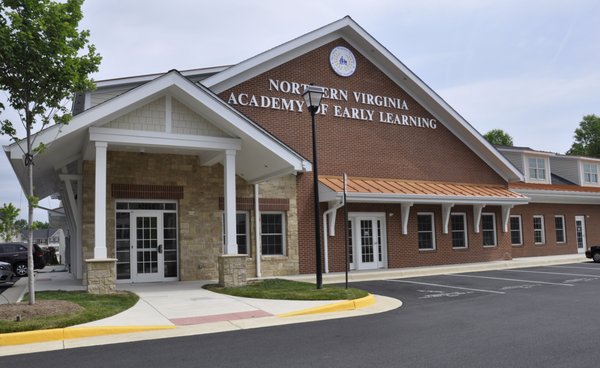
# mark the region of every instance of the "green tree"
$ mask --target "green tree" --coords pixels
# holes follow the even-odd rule
[[[593,114],[584,116],[582,121],[579,123],[579,127],[575,131],[574,142],[566,154],[569,155],[593,157],[600,158],[600,117]]]
[[[17,112],[26,133],[24,140],[17,137],[16,123],[7,119],[1,119],[0,133],[7,135],[23,148],[23,162],[27,169],[28,229],[32,230],[33,212],[39,200],[34,196],[33,179],[34,160],[44,149],[43,143],[36,143],[32,136],[34,128],[42,129],[50,124],[67,124],[70,118],[66,101],[76,92],[94,88],[94,83],[88,76],[97,70],[101,59],[93,45],[89,44],[89,31],[77,29],[82,16],[81,8],[84,0],[67,0],[59,2],[48,0],[1,0],[0,5],[0,90],[4,90],[8,95],[8,103]],[[35,304],[35,297],[33,272],[29,272],[29,304]],[[34,270],[32,252],[33,246],[32,231],[29,231],[28,269]],[[0,114],[6,108],[0,104]]]
[[[20,210],[15,207],[12,203],[7,204],[5,203],[0,209],[0,237],[5,241],[9,241],[20,232],[16,223]]]
[[[38,221],[34,221],[32,225],[32,228],[35,230],[45,229],[49,229],[50,227],[49,223],[45,222]]]
[[[513,146],[513,138],[509,134],[504,131],[500,129],[493,129],[484,134],[483,137],[490,143],[494,145]]]

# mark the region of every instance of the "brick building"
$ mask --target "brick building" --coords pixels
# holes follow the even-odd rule
[[[35,165],[38,172],[35,188],[39,197],[60,193],[68,220],[73,274],[101,292],[117,283],[224,278],[218,272],[243,267],[242,277],[290,275],[315,272],[311,120],[301,95],[309,82],[324,87],[325,95],[316,119],[325,272],[337,272],[345,269],[345,231],[349,234],[351,269],[356,270],[488,261],[520,257],[584,252],[586,244],[600,240],[600,186],[598,182],[598,160],[568,157],[521,148],[494,147],[419,78],[348,16],[236,65],[99,81],[96,89],[74,96],[74,119],[67,127],[52,127],[38,134],[48,148]],[[17,144],[4,148],[18,177],[25,177]],[[342,218],[343,173],[348,175],[347,192],[348,225]]]

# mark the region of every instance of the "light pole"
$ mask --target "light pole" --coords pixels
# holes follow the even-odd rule
[[[324,91],[323,87],[314,86],[311,82],[310,86],[306,86],[302,96],[306,102],[306,106],[312,117],[312,140],[313,162],[313,180],[314,200],[315,234],[316,266],[316,285],[317,289],[321,289],[323,285],[322,276],[321,249],[320,226],[320,214],[319,203],[318,180],[317,150],[316,141],[316,133],[315,116],[319,108]]]

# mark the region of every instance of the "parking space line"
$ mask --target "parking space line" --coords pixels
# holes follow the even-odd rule
[[[534,271],[518,270],[511,269],[507,270],[503,270],[501,271],[512,272],[532,273],[547,274],[563,275],[570,276],[591,277],[596,278],[600,278],[600,275],[579,274],[568,273],[550,272],[538,271]]]
[[[574,286],[573,284],[557,283],[548,282],[536,281],[525,280],[506,278],[489,277],[485,276],[468,275],[456,274],[449,274],[444,276],[463,277],[479,278],[486,279],[501,280],[506,281],[523,282],[527,283],[542,284],[550,285],[565,286]]]
[[[499,294],[505,294],[505,292],[494,291],[488,290],[477,289],[461,287],[454,286],[450,286],[438,284],[420,282],[403,280],[384,280],[386,281],[393,282],[406,283],[423,285],[434,286],[442,287],[447,288],[457,289],[474,291],[490,293]]]
[[[544,266],[542,267],[560,268],[580,269],[600,270],[600,268],[596,267],[586,267],[568,266]]]

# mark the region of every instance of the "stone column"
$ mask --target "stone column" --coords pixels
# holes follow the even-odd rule
[[[219,285],[225,287],[230,287],[245,286],[247,282],[246,267],[246,255],[232,254],[234,255],[220,255],[218,259],[219,265]]]
[[[116,292],[116,263],[117,259],[86,259],[87,269],[87,279],[86,281],[88,293],[95,294],[110,294]]]

